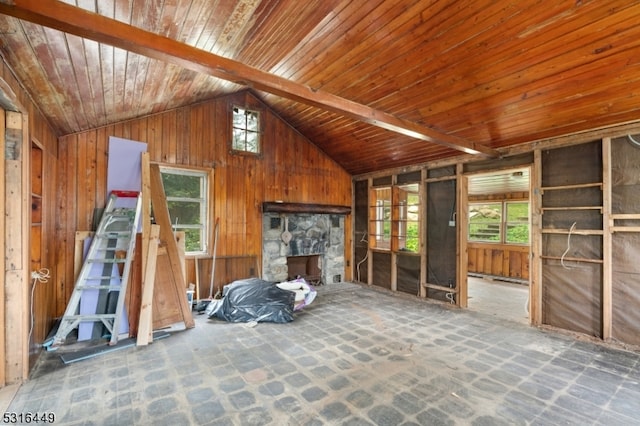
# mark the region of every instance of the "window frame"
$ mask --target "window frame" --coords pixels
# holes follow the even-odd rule
[[[504,200],[504,244],[517,245],[530,245],[531,241],[531,206],[529,200]],[[526,243],[516,242],[510,242],[506,240],[508,239],[509,227],[511,225],[521,225],[526,223],[524,221],[508,221],[508,210],[509,206],[514,204],[527,204],[527,222],[526,220],[527,230],[527,234],[528,234]]]
[[[229,147],[232,154],[248,155],[257,156],[261,156],[262,152],[262,110],[257,108],[250,108],[245,106],[241,106],[237,104],[232,104],[230,111],[230,119],[231,123],[230,128],[230,140]],[[237,127],[235,124],[236,109],[244,111],[244,116],[247,117],[249,112],[256,114],[256,120],[257,122],[255,130],[250,127],[246,119],[243,127]],[[254,151],[246,148],[249,146],[247,135],[249,134],[255,134],[256,140],[256,150]],[[237,146],[236,139],[236,131],[240,131],[244,136],[244,141],[241,143],[245,146],[242,150]]]
[[[420,230],[420,224],[423,215],[422,196],[422,185],[418,182],[412,183],[378,186],[370,188],[369,229],[369,248],[377,250],[397,253],[420,254],[422,238]],[[410,226],[416,228],[417,236],[409,235],[408,230]],[[418,218],[410,219],[409,209],[418,209],[414,214]],[[412,203],[407,203],[412,194],[418,198]],[[415,250],[406,249],[407,247],[415,245]],[[413,243],[407,244],[410,240]]]
[[[530,212],[531,206],[530,200],[526,199],[512,199],[508,200],[488,200],[470,201],[468,204],[467,241],[470,243],[475,243],[498,244],[520,246],[529,246],[531,242],[531,216]],[[497,221],[488,223],[498,224],[499,228],[498,236],[498,240],[493,240],[476,238],[472,238],[471,225],[471,209],[475,206],[486,206],[488,205],[499,205],[500,219]],[[508,237],[508,228],[512,225],[520,225],[525,224],[524,221],[508,221],[508,206],[513,204],[527,204],[527,222],[528,238],[526,243],[518,242],[511,242],[507,241]]]
[[[422,215],[422,210],[421,193],[422,187],[419,182],[394,185],[393,203],[394,208],[397,212],[394,217],[398,224],[392,229],[396,229],[394,251],[405,253],[419,253],[421,240],[420,226],[420,222]],[[409,234],[409,229],[415,229],[416,233],[415,237]],[[417,218],[411,219],[411,210],[417,209],[417,212],[413,213]],[[413,245],[417,246],[415,250],[406,248]],[[413,203],[409,202],[412,197],[416,197]]]
[[[369,243],[371,248],[383,250],[391,250],[392,245],[393,233],[392,229],[393,225],[392,214],[393,216],[392,193],[392,186],[384,186],[382,187],[371,188],[371,197],[369,233],[370,234]]]
[[[211,246],[211,225],[213,214],[213,208],[212,204],[213,200],[212,192],[213,186],[213,169],[203,168],[173,164],[159,163],[161,178],[163,174],[172,174],[186,176],[195,176],[201,178],[201,198],[178,197],[168,194],[164,187],[167,204],[167,208],[169,202],[199,202],[200,220],[201,224],[176,224],[169,211],[172,229],[175,233],[176,230],[183,231],[187,229],[200,229],[200,250],[189,250],[185,247],[185,256],[197,256],[210,254]]]

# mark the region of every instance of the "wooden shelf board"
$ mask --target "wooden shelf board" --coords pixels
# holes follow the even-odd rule
[[[541,259],[558,260],[563,260],[569,262],[577,262],[594,263],[603,264],[603,260],[601,259],[576,258],[570,257],[565,257],[563,258],[559,256],[551,256],[541,255],[540,257]]]
[[[567,234],[571,233],[573,235],[603,235],[605,231],[601,230],[589,229],[575,230],[571,231],[568,229],[541,229],[542,234]]]
[[[596,182],[592,183],[581,184],[569,185],[555,186],[545,187],[541,187],[540,189],[543,194],[545,192],[543,191],[557,190],[561,190],[574,189],[583,188],[598,187],[602,188],[603,184],[600,182]]]

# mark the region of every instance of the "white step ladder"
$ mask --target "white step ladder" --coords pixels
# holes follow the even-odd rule
[[[136,236],[141,214],[141,196],[138,192],[126,191],[112,191],[80,271],[72,294],[56,333],[48,342],[50,346],[49,350],[55,349],[64,342],[68,334],[81,323],[90,322],[103,324],[110,336],[110,345],[115,345],[118,341],[130,271],[134,254]],[[80,308],[83,292],[96,290],[111,295],[117,294],[115,312],[107,306],[98,307],[93,315],[80,313]],[[134,207],[120,207],[121,204],[132,205],[122,198],[138,198]],[[97,312],[103,308],[105,312]]]

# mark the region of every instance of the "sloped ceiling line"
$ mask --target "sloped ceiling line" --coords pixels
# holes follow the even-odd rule
[[[247,86],[309,105],[315,106],[329,111],[410,137],[447,147],[470,154],[479,154],[490,157],[499,157],[498,151],[480,144],[434,130],[430,128],[343,98],[296,83],[243,64],[141,29],[58,1],[28,0],[0,0],[0,13],[49,27],[71,34],[114,46],[155,59],[178,65],[188,69]]]

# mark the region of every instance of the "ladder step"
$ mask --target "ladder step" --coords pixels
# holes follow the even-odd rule
[[[121,285],[119,284],[117,285],[79,285],[75,287],[75,289],[80,290],[103,290],[120,291],[121,289]],[[88,277],[87,282],[89,279]]]
[[[90,276],[86,278],[85,277],[85,281],[97,281],[110,280],[116,278],[121,278],[119,277],[112,276],[108,276],[104,275],[106,276]]]
[[[96,249],[96,252],[106,255],[110,254],[111,256],[115,255],[115,252],[126,252],[126,247],[123,247],[116,246],[112,247],[109,247]]]
[[[63,319],[62,318],[62,323],[67,322],[72,322],[77,320],[84,321],[97,321],[105,319],[115,319],[117,314],[82,314],[80,315],[65,315]]]
[[[108,232],[98,233],[94,236],[101,239],[109,239],[128,238],[129,236],[129,232],[131,231],[106,231]]]
[[[99,258],[89,258],[91,259],[86,259],[85,262],[95,264],[118,264],[125,263],[129,260],[126,258],[115,258],[111,259]]]
[[[105,218],[116,219],[129,219],[133,213],[134,215],[136,211],[129,209],[123,209],[125,210],[120,210],[111,212],[103,213],[103,217]]]

